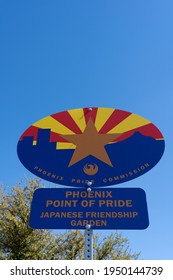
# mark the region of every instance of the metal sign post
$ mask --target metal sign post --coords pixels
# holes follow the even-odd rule
[[[85,260],[92,260],[93,258],[93,230],[92,230],[90,225],[86,225],[85,234],[85,243],[84,254]]]
[[[93,230],[92,230],[90,225],[88,224],[86,225],[85,234],[85,239],[84,256],[85,260],[92,260],[93,258]],[[87,184],[88,186],[87,191],[90,192],[91,192],[91,188],[90,187],[92,184],[92,182],[88,181]]]

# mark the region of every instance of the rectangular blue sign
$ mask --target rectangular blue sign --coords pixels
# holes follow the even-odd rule
[[[102,230],[105,229],[144,229],[148,227],[149,223],[146,198],[145,192],[140,188],[96,188],[89,191],[85,188],[39,188],[34,192],[30,216],[30,227],[37,229],[85,229],[86,225],[90,225],[92,229]]]

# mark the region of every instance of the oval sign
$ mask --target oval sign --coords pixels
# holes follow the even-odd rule
[[[65,111],[56,113],[46,117],[36,122],[27,129],[21,136],[19,140],[17,149],[19,158],[23,165],[31,172],[37,176],[49,181],[59,184],[78,187],[85,187],[88,181],[92,183],[92,187],[108,186],[122,183],[133,179],[144,174],[156,165],[162,156],[164,151],[164,141],[163,136],[156,126],[146,119],[136,114],[121,110],[108,108],[98,108],[84,108]]]

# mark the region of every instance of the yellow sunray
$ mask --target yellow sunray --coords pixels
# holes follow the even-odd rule
[[[47,117],[42,119],[34,123],[33,126],[44,129],[51,129],[51,131],[59,134],[63,134],[65,135],[70,134],[74,134],[74,132],[69,129],[59,122],[50,116]]]
[[[129,131],[136,128],[143,126],[150,123],[150,121],[146,120],[146,119],[135,114],[132,114],[129,116],[124,120],[108,132],[108,134],[115,133],[123,133],[127,131]]]
[[[57,142],[56,145],[56,149],[75,149],[76,147],[77,146],[71,143],[67,143]]]
[[[83,132],[86,126],[85,118],[83,109],[77,109],[73,110],[68,110],[68,112],[71,116],[75,122],[82,132]]]
[[[101,129],[105,123],[109,118],[115,110],[115,109],[102,108],[98,108],[95,122],[95,126],[98,132]]]

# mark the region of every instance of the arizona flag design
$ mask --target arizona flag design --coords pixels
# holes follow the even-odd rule
[[[36,122],[27,129],[21,136],[19,140],[17,149],[19,158],[25,167],[34,174],[46,180],[59,184],[80,187],[86,187],[88,181],[92,182],[92,187],[106,186],[121,183],[135,178],[145,173],[155,166],[162,156],[164,151],[164,141],[163,136],[156,126],[146,119],[133,113],[117,109],[105,108],[82,108],[56,113],[48,116]]]

